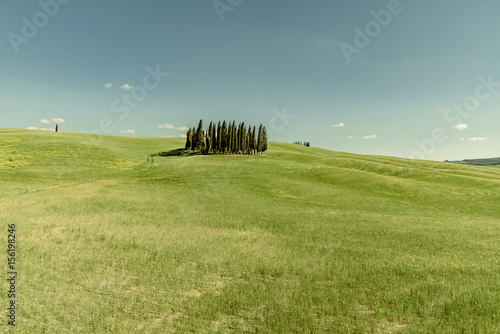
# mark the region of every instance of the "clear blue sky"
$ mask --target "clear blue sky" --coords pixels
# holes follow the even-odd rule
[[[193,127],[201,117],[206,121],[226,119],[266,125],[274,141],[309,141],[314,146],[339,151],[441,160],[500,156],[500,45],[498,41],[500,4],[496,1],[395,0],[351,1],[311,0],[221,0],[217,2],[202,0],[96,1],[57,0],[27,1],[2,0],[0,4],[0,25],[2,32],[0,47],[1,128],[53,128],[58,121],[62,131],[91,132],[132,136],[180,136],[185,126]],[[160,74],[150,75],[158,69]]]

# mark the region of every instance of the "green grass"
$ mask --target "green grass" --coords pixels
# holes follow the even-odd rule
[[[148,155],[175,150],[184,145],[183,139],[104,137],[79,134],[18,130],[0,130],[0,210],[6,240],[8,222],[16,222],[18,240],[18,333],[167,333],[171,332],[358,333],[491,333],[500,332],[500,169],[334,152],[288,144],[270,143],[270,150],[260,157],[198,156],[176,156],[154,157],[154,163],[147,162]],[[2,308],[7,304],[6,293],[1,293]]]

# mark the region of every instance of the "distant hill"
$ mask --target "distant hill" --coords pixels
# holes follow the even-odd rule
[[[468,159],[460,161],[446,161],[448,162],[460,164],[470,165],[481,166],[493,166],[500,167],[500,157],[496,158],[478,159]]]

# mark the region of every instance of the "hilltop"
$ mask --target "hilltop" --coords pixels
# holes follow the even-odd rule
[[[499,158],[495,158],[477,159],[469,159],[458,161],[448,161],[450,162],[460,164],[470,165],[481,166],[489,166],[500,167],[500,156]]]
[[[0,130],[0,212],[5,221],[17,223],[20,250],[19,270],[23,279],[20,293],[23,303],[19,313],[19,332],[107,332],[281,332],[422,332],[499,331],[500,285],[497,272],[500,249],[500,169],[378,156],[366,156],[273,142],[263,156],[167,156],[148,161],[150,155],[184,147],[183,138],[136,138],[21,130]]]

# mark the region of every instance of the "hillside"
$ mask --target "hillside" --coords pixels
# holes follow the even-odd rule
[[[483,166],[487,166],[500,167],[500,157],[498,158],[477,159],[469,159],[458,161],[450,161],[453,163],[463,164],[468,165]]]
[[[8,129],[0,131],[0,212],[5,224],[15,222],[18,228],[20,288],[19,333],[127,332],[146,333],[185,332],[451,332],[500,332],[500,279],[498,268],[500,253],[500,169],[378,156],[365,156],[273,142],[264,156],[182,156],[156,157],[153,163],[147,161],[147,155],[183,147],[183,138],[133,138]]]

